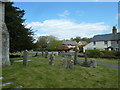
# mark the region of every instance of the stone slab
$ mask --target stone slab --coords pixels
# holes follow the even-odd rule
[[[13,61],[16,62],[23,62],[23,60],[15,60],[17,61]],[[29,61],[33,61],[31,60],[26,60]]]
[[[1,84],[0,87],[5,86],[11,84],[13,84],[13,82],[9,82],[7,83]]]

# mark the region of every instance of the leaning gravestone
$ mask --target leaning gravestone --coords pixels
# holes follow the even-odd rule
[[[4,19],[5,15],[5,5],[1,0],[0,3],[0,61],[1,59],[0,63],[1,65],[0,66],[4,66],[2,67],[7,66],[11,65],[10,64],[9,55],[9,34],[4,20],[5,18]]]
[[[54,62],[55,58],[54,54],[51,54],[49,60],[49,65],[54,65]]]
[[[25,65],[25,67],[28,63],[27,59],[28,57],[28,51],[26,49],[23,53],[23,65]]]

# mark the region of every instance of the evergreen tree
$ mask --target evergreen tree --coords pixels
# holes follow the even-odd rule
[[[32,49],[33,45],[33,41],[34,41],[33,37],[32,37],[34,33],[32,32],[31,28],[26,28],[24,24],[23,24],[25,20],[24,18],[23,20],[23,17],[25,13],[25,11],[20,9],[21,8],[15,7],[12,5],[15,3],[11,2],[6,2],[5,5],[5,20],[10,36],[10,52],[21,51],[27,49],[29,50]]]

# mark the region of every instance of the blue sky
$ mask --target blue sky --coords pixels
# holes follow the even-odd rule
[[[53,2],[15,2],[14,5],[15,6],[25,10],[26,12],[24,18],[26,19],[25,23],[27,23],[27,27],[32,27],[35,32],[37,30],[36,34],[36,38],[43,35],[52,35],[57,37],[60,39],[69,39],[69,38],[78,36],[83,37],[91,37],[97,34],[104,34],[111,33],[112,26],[118,24],[118,3],[116,2],[55,2],[57,3]]]

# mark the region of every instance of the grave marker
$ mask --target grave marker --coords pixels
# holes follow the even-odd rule
[[[23,53],[23,65],[25,65],[25,67],[28,63],[27,59],[28,57],[28,51],[26,49]]]

